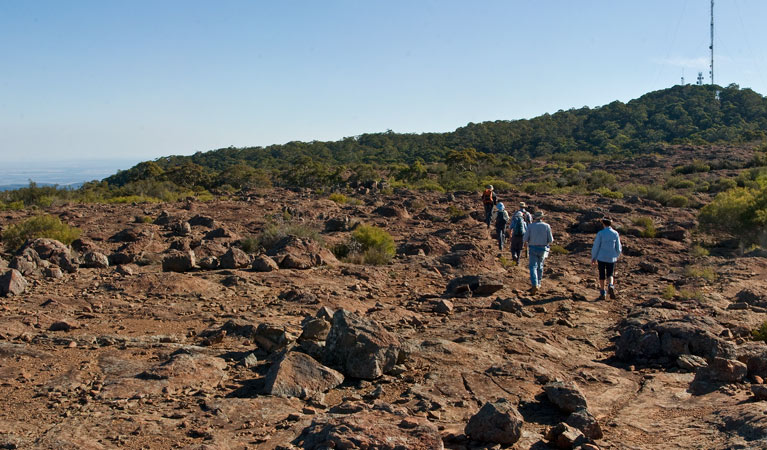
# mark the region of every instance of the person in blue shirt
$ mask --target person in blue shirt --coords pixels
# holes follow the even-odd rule
[[[603,229],[597,233],[592,248],[592,265],[598,264],[600,293],[599,300],[603,300],[606,298],[605,283],[609,282],[607,290],[612,300],[616,298],[614,287],[614,270],[615,264],[622,252],[622,248],[618,232],[612,228],[612,220],[604,217],[601,221],[603,225]]]
[[[529,225],[526,230],[523,237],[523,242],[527,243],[529,251],[529,263],[530,279],[532,287],[530,291],[533,295],[537,293],[541,286],[541,281],[543,273],[544,261],[549,253],[550,244],[554,241],[550,225],[542,221],[544,215],[542,211],[536,211],[533,217],[534,222]]]

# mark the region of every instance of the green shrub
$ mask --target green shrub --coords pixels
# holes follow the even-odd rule
[[[622,192],[618,191],[613,191],[608,188],[604,187],[595,190],[594,192],[602,196],[603,197],[615,199],[621,199],[625,196]]]
[[[696,244],[691,247],[690,252],[691,256],[695,257],[696,258],[702,258],[708,256],[709,256],[709,250],[705,248],[698,244]]]
[[[151,223],[155,220],[152,217],[144,215],[145,216],[137,216],[134,218],[134,222],[137,223]]]
[[[282,224],[280,225],[270,222],[264,228],[255,238],[256,244],[248,244],[268,250],[275,246],[280,240],[290,235],[302,238],[308,238],[321,243],[325,241],[317,230],[309,226],[302,224]]]
[[[682,177],[675,176],[668,179],[665,185],[667,189],[668,188],[681,189],[691,189],[695,187],[695,182],[692,180],[686,179]]]
[[[654,222],[651,217],[638,217],[633,220],[633,224],[637,226],[642,227],[641,237],[649,238],[653,238],[656,236],[657,232]]]
[[[354,231],[352,235],[352,240],[358,244],[364,263],[379,265],[388,263],[395,256],[395,246],[393,237],[385,230],[376,226],[366,225],[360,225]]]
[[[765,321],[757,328],[751,331],[752,338],[757,341],[767,341],[767,321]]]
[[[615,184],[616,180],[615,176],[602,169],[597,169],[590,173],[587,178],[587,183],[590,189],[596,189],[602,187],[609,187]]]
[[[258,251],[260,243],[258,238],[254,236],[248,236],[240,239],[240,245],[241,249],[247,253],[254,253]]]
[[[684,273],[685,276],[691,278],[697,278],[705,280],[712,283],[716,278],[716,274],[712,267],[696,266],[689,266],[685,268]]]
[[[674,207],[682,208],[687,206],[689,202],[688,198],[682,195],[674,195],[667,201],[667,206]]]
[[[552,244],[550,247],[550,254],[566,255],[570,253],[571,252],[562,246],[557,244]]]
[[[450,220],[455,221],[462,219],[468,216],[468,214],[466,211],[459,208],[454,205],[450,205],[447,209]]]
[[[343,194],[339,193],[331,193],[328,198],[332,201],[338,204],[343,204],[347,203],[347,196]]]
[[[81,234],[78,228],[69,226],[56,217],[48,215],[41,215],[26,220],[23,222],[9,226],[2,234],[2,239],[8,249],[14,251],[19,249],[28,239],[43,238],[48,238],[57,240],[67,245],[71,244]]]
[[[695,173],[708,172],[712,169],[709,165],[702,161],[698,160],[695,160],[690,164],[675,167],[673,171],[677,174],[688,174]]]
[[[153,197],[149,197],[141,195],[131,195],[129,196],[119,196],[110,198],[106,200],[106,203],[111,204],[121,204],[144,203],[159,203],[163,201],[158,198]]]
[[[670,284],[666,285],[661,294],[661,296],[665,299],[670,300],[674,298],[677,294],[677,291],[673,284]]]

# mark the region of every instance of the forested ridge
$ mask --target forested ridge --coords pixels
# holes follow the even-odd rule
[[[228,148],[199,153],[189,156],[171,156],[140,164],[129,170],[122,171],[106,179],[108,183],[120,186],[135,180],[160,177],[181,184],[197,184],[208,188],[234,183],[236,188],[244,180],[258,184],[269,180],[278,184],[316,184],[323,177],[331,177],[339,166],[369,164],[379,168],[389,165],[424,163],[450,163],[451,152],[467,149],[502,157],[504,161],[518,161],[555,154],[581,151],[599,155],[627,155],[652,151],[657,145],[687,143],[700,144],[721,142],[734,143],[764,139],[767,128],[767,98],[749,89],[741,89],[734,84],[728,87],[685,85],[649,93],[627,103],[616,101],[601,107],[564,110],[530,119],[473,123],[448,133],[402,134],[393,132],[371,133],[329,142],[295,142],[264,147]]]

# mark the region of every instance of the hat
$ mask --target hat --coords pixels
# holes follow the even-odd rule
[[[533,216],[535,219],[539,219],[543,217],[544,215],[545,214],[541,211],[536,211]]]
[[[494,187],[491,185],[487,185],[487,189],[494,190]]]
[[[519,205],[520,207],[524,208],[526,207],[526,203],[524,202],[520,202]]]
[[[498,203],[497,204],[497,209],[500,211],[504,210],[504,204],[500,202]]]

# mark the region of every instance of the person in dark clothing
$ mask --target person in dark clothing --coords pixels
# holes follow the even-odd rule
[[[497,209],[494,210],[492,214],[492,219],[495,223],[495,227],[498,239],[499,247],[499,251],[503,251],[504,244],[507,233],[507,228],[509,224],[510,220],[508,211],[505,208],[503,203],[499,202],[497,204]]]
[[[481,197],[484,208],[485,216],[485,221],[487,228],[490,228],[491,218],[493,211],[494,207],[497,202],[497,197],[495,193],[492,185],[488,185]]]
[[[510,227],[511,233],[511,247],[512,259],[518,266],[523,249],[524,243],[523,239],[524,235],[527,230],[527,223],[522,212],[516,211],[511,221]]]

